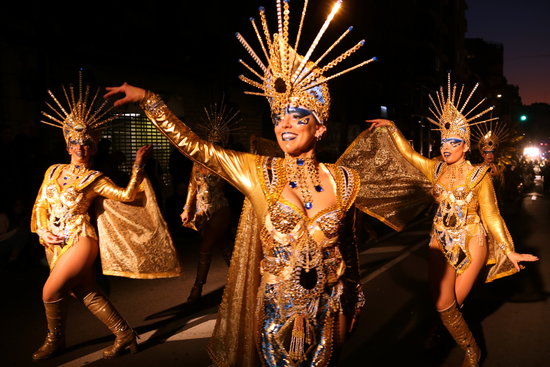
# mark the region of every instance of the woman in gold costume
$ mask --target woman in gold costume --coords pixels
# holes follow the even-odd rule
[[[228,150],[200,138],[172,113],[159,96],[151,92],[125,84],[107,89],[106,97],[121,93],[125,95],[114,104],[138,103],[155,126],[186,156],[210,169],[241,191],[246,196],[219,315],[209,349],[211,357],[217,366],[256,366],[260,363],[265,366],[326,366],[334,364],[341,346],[364,302],[359,281],[357,249],[352,234],[353,208],[361,184],[357,171],[342,165],[319,163],[315,154],[318,143],[326,132],[330,98],[324,73],[362,46],[361,42],[322,68],[310,59],[311,53],[341,4],[337,0],[307,55],[302,56],[296,53],[298,42],[292,48],[288,38],[289,2],[278,3],[279,30],[270,36],[263,7],[259,11],[266,40],[256,31],[268,63],[262,62],[241,34],[236,36],[262,71],[257,71],[241,61],[261,82],[241,76],[243,81],[262,90],[258,95],[266,96],[270,104],[277,142],[285,154],[284,159]],[[356,67],[369,63],[372,59],[360,63]]]
[[[202,238],[199,250],[199,258],[197,266],[196,278],[187,300],[191,303],[197,301],[202,293],[202,288],[207,279],[214,247],[218,247],[222,250],[224,258],[229,266],[232,239],[230,237],[231,211],[228,200],[225,195],[224,190],[225,183],[222,178],[199,163],[194,163],[192,169],[189,181],[186,200],[181,217],[183,225],[200,232]],[[224,147],[228,142],[230,133],[234,128],[235,119],[238,113],[227,108],[222,99],[220,104],[216,103],[208,109],[205,108],[206,114],[206,121],[202,127],[209,142]]]
[[[500,215],[488,166],[474,166],[464,158],[470,147],[470,128],[471,122],[492,109],[489,108],[479,113],[474,112],[480,103],[463,116],[462,112],[478,86],[473,89],[464,102],[461,101],[463,86],[457,96],[456,84],[451,88],[449,73],[447,99],[442,89],[437,93],[437,104],[430,95],[434,108],[435,119],[429,118],[431,122],[438,126],[442,136],[440,149],[443,160],[426,158],[414,151],[409,142],[403,136],[392,121],[380,119],[370,120],[371,128],[386,127],[396,147],[403,157],[426,176],[433,185],[433,194],[438,204],[432,227],[429,260],[429,276],[436,307],[444,325],[465,354],[463,366],[477,366],[481,356],[479,348],[460,311],[465,300],[481,270],[486,265],[490,266],[486,282],[515,273],[520,270],[519,262],[539,260],[534,255],[515,253],[514,245],[504,222]],[[487,231],[496,241],[487,241]]]
[[[70,164],[53,164],[46,172],[33,209],[31,225],[32,231],[38,234],[40,243],[44,246],[51,271],[43,288],[42,297],[44,304],[48,329],[45,342],[32,356],[34,360],[47,359],[59,354],[65,347],[66,296],[71,294],[85,305],[116,337],[114,344],[103,351],[103,358],[112,358],[118,356],[128,347],[133,352],[137,351],[136,334],[103,293],[96,286],[94,264],[100,247],[109,244],[109,238],[100,237],[92,225],[89,211],[96,199],[103,198],[114,201],[133,202],[143,190],[141,186],[144,176],[143,166],[151,150],[152,146],[144,146],[137,151],[129,184],[124,188],[119,187],[100,172],[90,169],[92,157],[96,150],[100,127],[115,118],[105,116],[110,109],[105,109],[105,103],[94,107],[98,92],[90,102],[88,85],[83,91],[81,74],[78,93],[71,86],[69,91],[63,88],[68,106],[63,106],[53,94],[49,92],[58,109],[48,105],[53,111],[52,115],[42,112],[50,120],[43,123],[62,128],[70,157]],[[113,248],[101,256],[105,274],[149,278],[179,275],[179,264],[169,237],[161,238],[164,244],[158,247],[150,236],[143,230],[143,240],[150,246],[157,248],[162,255],[152,260],[165,262],[159,267],[146,270],[133,267],[128,255],[147,256],[145,252],[138,254],[125,252]],[[105,220],[98,218],[100,229],[113,231],[112,237],[120,246],[131,245],[130,241],[116,240],[117,235],[125,236],[124,231],[131,231],[131,227],[125,226],[117,231],[114,225],[115,217]],[[102,209],[103,215],[116,215],[121,213],[111,209],[107,202]],[[108,261],[108,256],[117,251],[123,267],[112,261]],[[158,216],[155,221],[161,232],[167,233]],[[160,215],[157,206],[153,216]],[[147,213],[134,213],[139,216]]]

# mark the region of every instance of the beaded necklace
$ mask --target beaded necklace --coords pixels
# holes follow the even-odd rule
[[[450,178],[450,183],[449,188],[450,186],[451,190],[455,187],[455,184],[458,178],[461,178],[463,175],[463,168],[466,162],[466,160],[462,160],[461,162],[452,164],[447,166],[449,170]]]
[[[82,164],[69,164],[67,168],[65,169],[63,177],[64,183],[63,181],[63,186],[65,186],[71,181],[79,179],[86,171],[87,169],[86,165]]]
[[[313,206],[312,192],[308,189],[313,186],[316,192],[321,192],[324,190],[320,183],[320,178],[319,174],[318,163],[315,157],[309,158],[293,158],[289,156],[285,156],[285,167],[288,177],[290,178],[289,185],[292,189],[300,189],[300,196],[306,209],[310,210]]]

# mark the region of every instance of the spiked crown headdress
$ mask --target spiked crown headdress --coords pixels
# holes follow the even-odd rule
[[[450,72],[448,73],[447,88],[447,94],[446,98],[442,86],[436,94],[437,103],[430,94],[429,97],[433,106],[430,111],[436,119],[428,118],[428,120],[440,128],[434,129],[441,131],[442,139],[453,137],[459,137],[465,141],[468,146],[470,146],[470,126],[479,124],[498,119],[499,118],[492,118],[481,121],[472,122],[493,109],[493,106],[479,112],[475,112],[478,108],[486,99],[485,97],[465,114],[464,111],[474,93],[480,84],[476,84],[470,93],[463,102],[461,101],[464,90],[464,85],[462,85],[457,96],[457,87],[454,83],[451,89]]]
[[[267,63],[262,60],[240,33],[236,34],[237,38],[261,70],[257,71],[242,60],[238,61],[261,81],[253,80],[243,75],[239,76],[241,80],[250,85],[261,90],[261,92],[244,92],[248,94],[263,96],[268,99],[273,115],[283,115],[287,106],[304,107],[313,112],[320,123],[326,122],[329,116],[330,98],[327,82],[348,72],[363,66],[375,60],[375,57],[330,76],[325,76],[326,72],[336,66],[355,52],[364,44],[364,39],[322,67],[321,62],[342,40],[353,28],[348,28],[320,57],[313,61],[312,55],[322,37],[342,3],[342,0],[337,1],[304,56],[298,54],[298,48],[307,8],[308,0],[304,1],[298,32],[293,46],[290,45],[289,34],[289,23],[290,13],[289,0],[276,0],[278,23],[277,33],[271,35],[268,26],[265,13],[265,8],[261,7],[259,12],[263,34],[262,36],[253,18],[250,19]]]
[[[511,136],[511,132],[505,123],[501,123],[497,122],[483,125],[477,125],[472,134],[474,141],[477,142],[478,148],[481,153],[489,151],[495,151],[499,144],[503,142]]]
[[[198,127],[202,134],[208,141],[221,144],[223,146],[227,145],[231,133],[238,131],[240,127],[236,126],[240,120],[239,118],[240,110],[228,107],[223,96],[220,101],[204,107],[205,116],[203,124]]]
[[[82,71],[79,71],[79,81],[77,92],[72,84],[67,88],[62,85],[65,107],[59,100],[49,89],[48,93],[56,105],[46,102],[46,104],[51,110],[52,114],[42,111],[42,115],[46,117],[48,121],[43,120],[40,122],[62,129],[67,146],[71,143],[84,144],[91,141],[95,148],[100,137],[100,130],[104,125],[118,117],[118,115],[110,116],[108,114],[114,106],[106,108],[109,101],[105,100],[100,103],[98,100],[100,89],[96,90],[95,94],[91,95],[89,85],[83,86],[82,77]]]

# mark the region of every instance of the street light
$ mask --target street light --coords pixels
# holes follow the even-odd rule
[[[520,121],[525,122],[527,119],[527,115],[523,114],[520,116]]]

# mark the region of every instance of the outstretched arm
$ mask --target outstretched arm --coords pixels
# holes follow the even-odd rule
[[[507,256],[513,264],[516,270],[520,271],[519,263],[525,261],[537,261],[539,257],[529,254],[522,254],[515,252],[514,245],[505,223],[499,212],[497,201],[491,178],[487,173],[480,183],[479,195],[480,215],[483,223],[486,228],[494,238],[498,246]]]
[[[434,170],[435,162],[432,160],[423,156],[415,151],[407,139],[406,139],[395,125],[393,121],[382,119],[365,120],[373,125],[368,128],[371,130],[380,127],[385,127],[387,128],[396,147],[401,154],[409,163],[422,172],[428,179],[432,179]]]
[[[196,162],[200,163],[222,177],[245,194],[253,190],[256,167],[256,156],[251,154],[229,150],[199,138],[189,127],[175,116],[158,95],[140,88],[134,87],[125,83],[121,86],[107,88],[106,98],[120,93],[125,96],[114,102],[115,107],[131,102],[138,103],[151,121],[157,128],[180,152]]]

